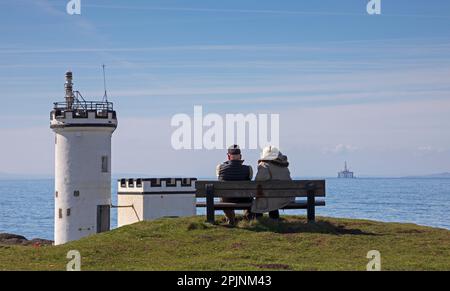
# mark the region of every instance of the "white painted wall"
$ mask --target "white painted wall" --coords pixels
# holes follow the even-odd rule
[[[144,220],[151,220],[163,217],[187,217],[196,215],[195,194],[170,194],[166,195],[144,195]]]
[[[135,194],[137,195],[118,195],[118,205],[119,207],[117,212],[118,214],[118,227],[135,223],[143,220],[144,216],[143,212],[144,204],[144,195]]]
[[[166,186],[166,181],[161,181],[160,185],[156,186],[152,186],[149,180],[143,181],[140,187],[137,186],[136,179],[132,179],[132,184],[129,183],[129,179],[126,179],[126,182],[123,186],[119,180],[118,186],[118,225],[119,227],[145,220],[152,220],[164,217],[181,217],[196,216],[195,181],[192,181],[191,185],[183,186],[180,181],[176,181],[176,186]],[[191,193],[173,193],[175,192],[193,192]]]
[[[54,235],[55,245],[63,244],[93,234],[97,233],[97,205],[111,205],[111,137],[115,128],[111,127],[67,127],[65,128],[55,128],[56,137],[55,142],[55,189],[58,193],[57,198],[55,193],[55,231]],[[108,173],[102,173],[102,156],[108,156]],[[83,119],[85,123],[92,123],[91,118]],[[79,197],[75,196],[73,191],[79,191]],[[58,215],[62,210],[62,218]],[[66,212],[70,208],[70,215]],[[107,119],[101,122],[108,123]]]

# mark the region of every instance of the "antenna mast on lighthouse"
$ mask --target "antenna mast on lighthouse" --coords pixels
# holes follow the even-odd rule
[[[102,66],[103,70],[104,92],[103,100],[104,102],[108,102],[107,90],[106,83],[105,65],[104,63]]]

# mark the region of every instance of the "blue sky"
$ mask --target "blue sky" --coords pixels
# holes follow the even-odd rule
[[[48,118],[52,103],[63,98],[64,71],[73,69],[75,86],[88,99],[101,99],[103,88],[101,65],[106,63],[109,94],[118,111],[120,124],[113,141],[113,166],[115,172],[159,175],[211,176],[216,163],[224,159],[223,151],[174,151],[170,145],[170,118],[177,113],[193,114],[193,105],[203,105],[205,112],[228,113],[279,113],[281,121],[281,148],[291,158],[292,172],[297,176],[333,176],[346,159],[357,174],[392,176],[450,171],[450,42],[450,1],[382,0],[382,16],[369,16],[366,12],[367,0],[273,1],[204,1],[82,0],[82,16],[70,16],[65,11],[67,0],[0,0],[0,99],[0,172],[40,174],[53,174],[53,140]],[[247,151],[245,159],[255,167],[258,151]]]

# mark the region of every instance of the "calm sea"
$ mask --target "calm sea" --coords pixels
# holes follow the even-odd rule
[[[398,179],[380,178],[336,179],[327,179],[327,207],[318,207],[317,214],[323,216],[369,219],[390,222],[407,222],[450,229],[450,179]],[[23,235],[29,238],[38,238],[53,239],[53,180],[30,180],[0,181],[0,233],[5,232]],[[112,209],[112,224],[115,228],[117,222],[117,211]],[[305,214],[305,211],[289,211],[288,214],[297,213]],[[114,182],[112,193],[116,193],[116,186]],[[113,203],[116,204],[116,195],[113,194]]]

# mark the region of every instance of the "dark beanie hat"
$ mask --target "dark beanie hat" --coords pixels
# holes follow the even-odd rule
[[[241,154],[241,151],[238,145],[233,145],[229,147],[228,150],[228,154],[232,155],[236,155]]]

